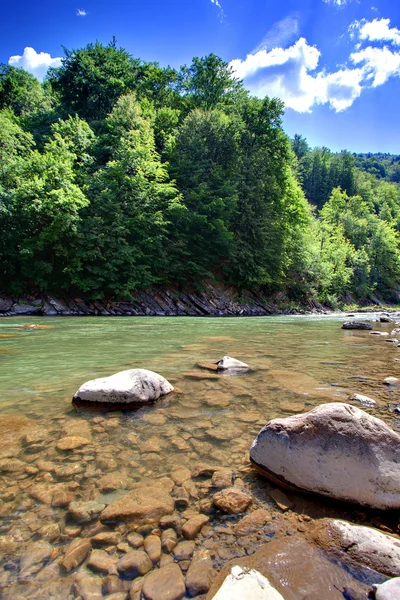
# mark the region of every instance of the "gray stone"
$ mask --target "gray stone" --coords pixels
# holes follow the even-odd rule
[[[219,370],[249,370],[249,366],[247,364],[236,359],[228,356],[224,356],[217,364],[218,371]]]
[[[349,322],[345,322],[342,326],[342,329],[351,330],[372,330],[372,325],[368,323],[355,321],[347,321]]]
[[[377,402],[373,399],[367,396],[361,394],[355,393],[356,394],[352,394],[349,398],[349,401],[359,402],[361,404],[368,407],[372,407],[377,405]]]
[[[398,600],[400,597],[400,577],[396,577],[385,582],[377,587],[375,595],[375,600]]]
[[[145,369],[131,369],[114,374],[108,377],[95,379],[84,383],[78,390],[74,396],[73,400],[107,403],[141,404],[145,404],[153,402],[161,396],[172,392],[174,388],[165,378],[158,374]]]
[[[398,458],[400,454],[400,436],[382,421],[351,405],[339,403],[322,404],[309,412],[285,418],[279,418],[271,421],[261,430],[250,449],[250,459],[260,472],[277,483],[281,483],[290,488],[316,493],[337,499],[380,509],[393,509],[400,508],[400,466]]]

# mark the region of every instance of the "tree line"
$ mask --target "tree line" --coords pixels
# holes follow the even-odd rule
[[[84,295],[91,299],[107,297],[128,298],[137,290],[160,284],[201,286],[202,281],[212,280],[245,289],[259,289],[266,293],[282,291],[295,301],[312,295],[333,305],[348,292],[363,297],[377,292],[389,298],[395,292],[400,273],[399,231],[400,225],[400,196],[398,186],[356,167],[351,153],[332,154],[325,148],[312,150],[300,135],[290,140],[282,128],[283,103],[279,99],[251,97],[223,60],[212,54],[178,70],[133,58],[113,40],[109,45],[91,44],[79,50],[66,50],[60,67],[50,69],[43,84],[22,69],[0,64],[0,290],[16,295],[34,291]]]

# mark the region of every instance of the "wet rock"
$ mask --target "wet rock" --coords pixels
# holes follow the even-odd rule
[[[106,600],[127,600],[128,596],[128,592],[126,591],[122,592],[119,592],[111,594],[106,597]]]
[[[26,463],[18,459],[10,458],[5,458],[0,460],[0,473],[18,473],[25,470]]]
[[[342,326],[342,329],[351,330],[372,330],[372,325],[368,323],[355,321],[347,321],[349,322],[345,322]]]
[[[151,561],[155,564],[159,562],[161,554],[161,542],[160,537],[154,535],[150,535],[144,539],[144,549],[148,555]]]
[[[144,369],[132,369],[120,372],[105,378],[101,378],[89,381],[84,384],[79,388],[74,397],[74,401],[84,401],[108,403],[135,404],[145,404],[156,401],[161,396],[167,394],[173,391],[173,386],[164,378],[160,375],[151,371]]]
[[[129,535],[128,534],[127,539],[128,543],[134,548],[138,548],[142,546],[144,541],[144,540],[143,536],[137,533],[133,533]]]
[[[146,552],[139,550],[134,550],[129,552],[118,561],[117,568],[119,573],[125,578],[132,579],[140,575],[145,575],[153,566],[153,564]]]
[[[150,574],[145,578],[142,590],[142,594],[146,600],[181,600],[185,595],[186,590],[184,578],[178,565],[174,564],[169,564]]]
[[[115,593],[127,592],[131,586],[131,582],[121,580],[118,576],[114,575],[108,575],[103,579],[102,584],[102,590],[104,595],[117,594]]]
[[[53,548],[50,544],[45,541],[39,541],[28,544],[23,555],[22,555],[20,563],[20,576],[19,574],[20,581],[28,580],[42,568],[49,560],[52,554]]]
[[[380,509],[400,508],[400,467],[398,460],[400,449],[400,435],[391,429],[382,421],[351,405],[339,403],[322,404],[308,413],[272,420],[261,430],[250,449],[250,458],[259,471],[276,482],[280,482],[292,488],[316,493],[334,498]]]
[[[390,376],[392,377],[386,377],[383,382],[385,385],[392,386],[399,386],[400,384],[400,379]]]
[[[51,505],[54,509],[55,508],[65,507],[72,503],[74,499],[74,494],[71,492],[65,491],[59,490],[61,491],[55,491],[53,495],[52,496]]]
[[[125,475],[118,473],[111,473],[102,477],[98,480],[97,484],[101,492],[109,492],[114,491],[120,489],[126,489],[128,485],[128,479]]]
[[[47,541],[51,542],[57,539],[60,535],[60,529],[58,524],[56,523],[51,523],[49,524],[44,526],[39,529],[37,533],[43,539]]]
[[[388,317],[390,316],[385,315],[381,315],[379,320],[380,320],[381,323],[389,323],[393,321]]]
[[[68,436],[62,438],[58,441],[56,445],[57,449],[65,451],[68,450],[73,450],[89,444],[92,442],[85,438],[77,436]]]
[[[171,473],[171,479],[173,480],[176,485],[182,485],[183,483],[191,478],[191,474],[190,470],[186,467],[182,465],[178,465]]]
[[[82,598],[82,600],[103,600],[102,591],[102,579],[98,576],[90,576],[85,572],[78,574],[75,580],[74,585],[75,592],[77,596]]]
[[[218,489],[221,489],[232,486],[233,476],[233,471],[230,469],[220,469],[215,471],[212,477],[212,486]]]
[[[285,512],[286,511],[292,508],[293,508],[294,504],[286,495],[285,493],[278,489],[274,489],[270,491],[269,490],[269,494],[275,502],[280,509]]]
[[[120,499],[110,504],[101,514],[100,519],[104,522],[108,521],[153,518],[159,518],[164,515],[172,513],[174,509],[174,501],[170,494],[174,485],[172,480],[168,478],[161,478],[163,479],[148,482],[144,480],[134,486],[131,491]]]
[[[209,552],[206,550],[199,550],[194,555],[186,576],[186,586],[188,594],[192,597],[207,593],[210,589],[214,573],[213,564]]]
[[[194,478],[201,477],[208,477],[206,478],[212,477],[215,471],[219,470],[219,467],[206,464],[207,463],[197,463],[191,472],[191,476]]]
[[[101,532],[95,535],[91,539],[91,541],[94,546],[103,545],[110,546],[119,544],[121,541],[121,533],[114,531],[107,532]]]
[[[80,565],[85,559],[88,555],[91,550],[91,542],[87,539],[75,539],[70,545],[67,550],[64,558],[61,564],[66,571],[69,572],[73,569]]]
[[[369,527],[354,525],[345,521],[324,519],[320,522],[313,533],[313,537],[322,547],[340,552],[340,556],[345,557],[356,563],[360,563],[386,575],[394,577],[400,575],[400,540],[396,537],[391,536]]]
[[[165,515],[160,519],[160,523],[159,524],[162,529],[166,529],[173,528],[179,536],[181,534],[182,524],[182,519],[177,515]]]
[[[92,550],[87,565],[89,568],[96,572],[104,573],[109,574],[116,574],[116,564],[117,562],[116,557],[109,555],[106,551],[102,550]]]
[[[356,393],[349,396],[349,401],[359,402],[361,404],[365,406],[372,407],[377,405],[377,402],[373,399],[367,396],[360,394]]]
[[[185,539],[192,540],[196,538],[198,534],[201,530],[203,526],[209,522],[209,517],[203,514],[199,514],[189,519],[184,525],[182,529],[182,534]]]
[[[173,553],[174,558],[178,561],[183,561],[191,559],[195,549],[195,543],[192,541],[185,541],[178,543],[176,547],[174,548]]]
[[[376,587],[375,598],[377,600],[398,600],[400,597],[400,576],[395,578],[391,579]]]
[[[161,546],[163,551],[167,553],[169,553],[176,547],[177,543],[177,534],[175,530],[171,528],[169,528],[162,532],[161,539]]]
[[[228,356],[224,356],[217,364],[217,370],[223,370],[242,371],[249,370],[249,366],[247,364],[236,359]]]
[[[218,363],[215,363],[207,361],[199,361],[199,362],[195,364],[200,368],[212,371],[217,371],[218,369]]]
[[[105,504],[97,501],[91,500],[93,501],[81,502],[73,502],[68,506],[68,510],[74,520],[79,523],[83,523],[88,522],[97,517],[105,507]]]
[[[271,585],[267,578],[262,575],[256,570],[252,570],[238,566],[234,566],[218,591],[213,597],[213,600],[284,600],[283,596]]]
[[[244,512],[251,503],[252,501],[252,496],[246,492],[243,491],[235,487],[225,489],[213,495],[213,503],[220,509],[229,514],[238,514]]]
[[[257,509],[248,515],[244,516],[235,526],[235,534],[241,536],[259,532],[267,520],[269,520],[271,515],[267,510],[263,509]]]
[[[142,595],[141,593],[144,581],[144,577],[140,577],[138,578],[137,578],[132,582],[131,587],[129,593],[129,600],[142,600]]]

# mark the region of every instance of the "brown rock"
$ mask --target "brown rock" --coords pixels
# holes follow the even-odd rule
[[[72,492],[64,491],[57,491],[53,494],[51,502],[51,506],[55,508],[68,506],[74,499],[74,495]]]
[[[180,517],[176,515],[166,515],[160,519],[160,523],[159,524],[162,529],[166,529],[173,528],[179,536],[181,533],[182,525],[182,521]]]
[[[174,549],[177,544],[177,534],[175,530],[171,528],[168,529],[162,532],[161,538],[161,542],[162,550],[165,552],[169,553]]]
[[[117,567],[119,573],[125,577],[131,579],[133,579],[139,575],[145,575],[153,566],[153,565],[148,555],[143,551],[138,550],[134,550],[129,552],[119,560]]]
[[[78,436],[68,436],[62,438],[58,441],[56,445],[57,449],[64,451],[71,450],[82,447],[82,446],[87,445],[92,442],[86,438]]]
[[[74,585],[75,594],[83,600],[103,600],[102,591],[102,579],[98,576],[89,576],[84,572],[78,574],[75,580]]]
[[[101,532],[92,537],[91,541],[94,546],[101,545],[107,545],[107,546],[120,544],[121,538],[121,534],[118,532],[111,531],[109,532]]]
[[[17,459],[9,458],[0,459],[0,472],[7,473],[18,473],[24,470],[27,464]]]
[[[187,573],[186,578],[186,586],[188,594],[192,597],[207,593],[210,589],[214,573],[212,561],[209,552],[206,550],[200,550],[194,554],[194,556]]]
[[[251,503],[252,501],[252,496],[246,492],[243,491],[238,488],[227,488],[213,495],[213,501],[216,506],[228,514],[236,514],[244,512]]]
[[[209,522],[209,517],[205,515],[200,514],[193,517],[188,520],[185,524],[182,529],[182,534],[185,539],[192,540],[196,538],[201,529],[205,524]]]
[[[75,568],[83,562],[91,550],[91,542],[87,539],[77,539],[72,542],[68,548],[64,558],[61,564],[68,573]]]
[[[93,519],[105,508],[105,504],[99,502],[92,500],[94,501],[80,502],[72,502],[68,508],[69,512],[76,522],[81,523],[88,522]]]
[[[211,483],[214,488],[221,489],[226,488],[232,486],[233,474],[232,470],[228,469],[220,469],[215,471],[212,477]]]
[[[142,594],[146,600],[180,600],[185,596],[186,590],[184,578],[178,565],[174,564],[169,564],[156,571],[153,572],[145,578],[142,590]]]
[[[274,489],[269,492],[269,494],[273,499],[279,508],[284,512],[292,508],[293,508],[294,504],[286,495],[284,492],[278,489]]]
[[[151,535],[144,539],[144,549],[148,555],[151,561],[155,564],[160,560],[161,552],[161,542],[160,537],[155,535]]]
[[[102,573],[111,574],[116,574],[116,557],[110,555],[103,550],[92,550],[91,554],[88,561],[87,566],[94,571]]]
[[[111,473],[102,477],[98,480],[97,484],[101,492],[107,492],[114,491],[118,489],[125,489],[128,485],[128,479],[125,475],[117,473]]]
[[[267,510],[263,509],[258,509],[242,518],[235,526],[235,531],[236,535],[246,535],[259,532],[262,527],[271,515]]]
[[[177,485],[181,485],[186,481],[190,479],[191,475],[190,471],[187,467],[180,465],[173,470],[171,474],[171,478],[174,482]]]
[[[174,558],[178,561],[190,560],[192,556],[195,549],[195,543],[192,541],[182,541],[174,548],[173,553]]]
[[[172,513],[174,509],[174,501],[170,494],[174,484],[172,480],[168,478],[163,478],[150,483],[143,481],[138,484],[127,494],[119,500],[109,505],[101,514],[100,518],[103,522],[108,521],[138,519],[153,518],[159,518],[163,515]]]
[[[21,581],[28,580],[42,568],[50,558],[52,554],[53,548],[48,542],[44,541],[29,543],[20,559],[20,574],[19,576]]]
[[[142,546],[144,541],[144,540],[143,536],[138,533],[132,533],[127,536],[127,540],[130,545],[134,548],[138,548]]]

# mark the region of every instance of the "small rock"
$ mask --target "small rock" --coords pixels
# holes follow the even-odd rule
[[[174,558],[178,561],[190,560],[192,556],[195,549],[195,543],[192,541],[183,541],[178,543],[176,547],[174,548],[173,553]]]
[[[213,564],[209,552],[206,550],[200,550],[194,554],[193,559],[188,570],[186,577],[186,587],[188,592],[191,597],[207,593],[210,589],[214,573]]]
[[[383,382],[385,385],[392,386],[397,386],[400,384],[400,380],[398,378],[394,377],[386,377]]]
[[[228,356],[224,356],[217,364],[218,371],[219,370],[249,370],[249,366],[247,364],[236,359]]]
[[[253,533],[259,532],[266,521],[270,518],[270,514],[267,510],[263,509],[258,509],[245,516],[237,523],[235,527],[235,531],[236,535],[247,535]]]
[[[75,568],[83,562],[88,555],[91,550],[91,542],[87,539],[77,539],[72,542],[68,548],[64,558],[61,564],[68,573]]]
[[[144,549],[148,555],[151,561],[155,564],[159,562],[161,554],[161,541],[159,537],[155,535],[151,535],[144,539]]]
[[[251,503],[252,501],[252,496],[246,492],[243,491],[238,488],[227,488],[213,495],[213,501],[216,506],[229,514],[236,514],[244,512]]]
[[[285,512],[286,511],[292,508],[293,508],[294,504],[286,495],[284,492],[278,489],[274,489],[269,492],[269,494],[275,502],[280,509]]]
[[[119,573],[126,578],[133,579],[139,575],[144,575],[154,566],[146,552],[138,550],[134,550],[129,552],[119,560],[117,567]]]
[[[42,568],[50,558],[52,554],[53,548],[48,542],[44,541],[29,543],[20,561],[20,573],[19,577],[21,581],[28,580]]]
[[[178,565],[174,564],[169,564],[150,574],[145,578],[142,590],[142,594],[146,600],[180,600],[185,596],[186,590],[184,578]]]
[[[192,540],[196,538],[201,529],[205,524],[209,522],[209,517],[205,515],[200,514],[193,517],[188,520],[184,525],[182,529],[182,534],[185,539]]]
[[[95,545],[116,545],[120,543],[121,539],[121,535],[119,532],[115,532],[111,531],[112,532],[101,532],[97,534],[91,538],[91,542]]]
[[[68,509],[69,512],[75,521],[79,523],[83,523],[88,522],[93,519],[97,517],[105,507],[106,505],[97,501],[93,501],[81,502],[73,502],[69,504]]]
[[[226,488],[232,486],[233,476],[233,471],[230,469],[219,469],[213,473],[211,482],[213,487],[220,489]]]
[[[132,533],[127,536],[127,540],[130,545],[135,549],[141,547],[143,544],[144,540],[143,536],[137,533]]]
[[[171,474],[171,478],[177,486],[184,484],[183,483],[191,478],[191,474],[190,470],[186,467],[180,465],[173,470]]]
[[[369,406],[372,407],[377,405],[377,402],[373,399],[367,396],[360,394],[356,393],[349,396],[349,400],[351,401],[358,402],[365,406]]]
[[[368,323],[355,321],[347,321],[349,322],[345,322],[342,326],[342,329],[351,330],[372,330],[372,325]]]
[[[102,550],[93,550],[90,556],[88,561],[87,566],[94,571],[102,573],[111,574],[115,574],[116,558],[109,555],[106,551]]]
[[[65,451],[68,450],[73,450],[89,444],[92,442],[85,438],[77,436],[68,436],[62,438],[58,441],[56,445],[57,449]]]
[[[171,528],[168,529],[162,532],[161,539],[161,546],[163,551],[169,553],[174,549],[177,544],[177,534],[175,530]]]

